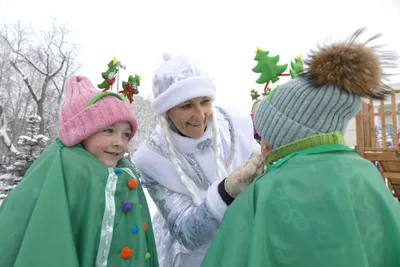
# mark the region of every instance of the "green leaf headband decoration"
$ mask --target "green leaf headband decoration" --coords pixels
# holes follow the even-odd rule
[[[275,56],[269,56],[269,51],[265,51],[257,47],[255,52],[256,54],[254,60],[258,61],[257,65],[251,70],[256,73],[260,73],[259,77],[256,81],[256,83],[261,84],[265,84],[264,91],[262,95],[268,97],[268,101],[271,102],[273,96],[279,86],[272,89],[268,87],[270,83],[276,83],[283,76],[291,76],[292,79],[297,77],[301,75],[304,71],[304,67],[302,57],[301,55],[296,57],[290,64],[290,68],[289,73],[284,73],[288,66],[288,64],[278,65],[279,59],[279,55]]]
[[[117,61],[115,55],[114,58],[108,63],[108,67],[107,71],[101,73],[102,78],[105,80],[96,86],[98,86],[98,88],[103,89],[103,92],[109,90],[115,82],[115,79],[119,71],[119,65]]]
[[[138,87],[140,86],[141,76],[139,76],[135,74],[135,76],[130,75],[127,82],[123,81],[122,84],[122,86],[124,90],[118,92],[124,94],[124,96],[128,98],[131,104],[133,101],[133,95],[137,95],[139,92]]]
[[[115,55],[112,60],[108,64],[108,70],[101,73],[103,79],[105,80],[96,86],[101,89],[103,89],[102,92],[105,92],[111,89],[111,91],[117,77],[119,80],[119,69],[126,69],[126,66],[122,65],[120,61],[117,61]],[[138,87],[140,86],[141,76],[135,74],[135,76],[130,75],[127,82],[122,80],[122,86],[123,90],[118,91],[119,82],[117,82],[117,89],[118,93],[123,95],[128,98],[130,103],[133,104],[133,95],[137,95],[139,92]],[[117,93],[112,93],[118,95],[121,100],[123,99]],[[101,96],[104,97],[105,95]]]
[[[250,92],[252,100],[257,100],[260,96],[258,92],[259,91],[257,91],[253,89],[251,89]]]

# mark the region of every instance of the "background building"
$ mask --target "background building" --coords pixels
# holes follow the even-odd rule
[[[349,123],[349,124],[346,130],[345,135],[346,144],[352,147],[356,146],[356,127],[355,118],[353,118]],[[388,134],[389,135],[393,138],[392,117],[391,115],[386,115],[385,118],[385,123]],[[389,98],[385,103],[385,111],[391,111],[391,102]],[[397,104],[396,111],[400,111],[400,94],[396,94],[396,102]],[[381,121],[379,117],[375,117],[375,125],[381,128]],[[400,90],[400,83],[396,84],[393,84],[390,86],[394,89]],[[377,100],[375,104],[374,102],[375,112],[379,112],[379,103]],[[397,127],[400,128],[400,115],[397,115]]]

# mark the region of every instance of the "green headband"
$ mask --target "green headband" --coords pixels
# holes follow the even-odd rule
[[[87,105],[87,107],[88,107],[94,104],[102,98],[106,96],[112,96],[116,97],[122,101],[123,101],[122,97],[119,95],[113,92],[105,91],[106,92],[101,92],[97,94],[91,99]]]
[[[271,83],[276,83],[283,76],[289,76],[293,79],[303,74],[304,72],[303,60],[301,56],[297,56],[294,60],[290,62],[290,68],[289,73],[284,73],[288,66],[288,64],[278,65],[279,59],[280,59],[279,55],[273,56],[269,56],[269,51],[265,51],[258,47],[255,52],[257,56],[253,59],[257,61],[257,65],[251,70],[254,72],[260,74],[259,78],[256,81],[256,83],[261,84],[265,84],[264,91],[261,95],[266,96],[270,103],[274,94],[279,87],[272,88],[268,87]],[[252,92],[252,96],[253,100],[258,98],[257,93]]]

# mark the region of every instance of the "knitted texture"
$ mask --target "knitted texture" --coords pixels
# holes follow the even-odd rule
[[[68,78],[65,84],[65,98],[59,111],[59,137],[65,146],[73,146],[80,143],[97,132],[120,121],[126,121],[130,123],[132,131],[129,140],[134,136],[138,126],[136,118],[128,104],[121,100],[115,96],[105,96],[92,105],[87,106],[90,100],[102,91],[95,88],[92,84],[86,77],[78,76],[73,76]]]
[[[323,45],[319,45],[316,49],[312,49],[304,61],[306,68],[303,74],[280,86],[268,95],[268,99],[262,101],[255,114],[255,127],[260,136],[267,141],[272,149],[278,148],[307,137],[319,134],[339,132],[343,135],[349,122],[360,110],[363,97],[382,100],[390,95],[391,89],[386,83],[389,79],[388,73],[396,69],[399,57],[396,52],[384,50],[381,44],[371,44],[382,35],[376,34],[366,40],[359,40],[360,36],[366,32],[366,28],[360,28],[345,40]]]
[[[344,135],[345,130],[351,118],[355,116],[359,111],[361,107],[361,96],[349,93],[335,86],[328,85],[316,86],[312,83],[308,77],[302,76],[292,80],[279,87],[270,102],[266,99],[262,100],[255,114],[255,127],[259,135],[268,142],[269,146],[273,149],[280,147],[293,142],[313,135],[338,131]]]
[[[257,154],[250,159],[241,167],[235,170],[225,181],[225,190],[230,196],[234,198],[238,196],[253,180],[263,172],[263,166],[264,166],[263,162],[264,158],[261,154]]]

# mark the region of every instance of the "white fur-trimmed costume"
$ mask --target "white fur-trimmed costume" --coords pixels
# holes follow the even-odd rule
[[[136,151],[133,160],[143,177],[142,184],[148,191],[159,209],[153,221],[153,225],[159,257],[160,266],[199,266],[209,244],[220,223],[227,206],[218,194],[217,187],[221,181],[218,177],[214,150],[211,146],[207,151],[202,151],[196,146],[206,139],[212,139],[212,123],[210,122],[203,137],[197,140],[184,137],[169,129],[171,141],[175,148],[176,154],[189,178],[195,183],[201,196],[202,202],[198,206],[193,203],[190,193],[180,179],[180,175],[173,163],[168,158],[167,142],[160,125],[155,129],[147,142]],[[224,109],[215,107],[214,110],[221,140],[219,145],[224,159],[223,166],[221,170],[222,178],[226,178],[230,173],[243,164],[250,158],[254,150],[259,152],[260,148],[253,138],[253,127],[250,115],[234,116],[232,110]]]
[[[211,101],[215,99],[215,84],[213,79],[194,61],[182,56],[173,58],[164,56],[165,61],[156,73],[153,82],[153,91],[155,99],[152,104],[154,113],[159,117],[160,122],[147,141],[133,154],[133,160],[142,175],[142,185],[147,189],[158,209],[153,221],[153,225],[160,265],[164,267],[199,267],[207,249],[218,227],[228,205],[220,196],[219,185],[236,169],[243,165],[251,156],[254,151],[259,152],[260,148],[257,142],[253,139],[253,127],[250,115],[246,114],[239,114],[232,109],[227,108],[213,107],[213,111],[204,134],[200,139],[194,139],[181,135],[171,124],[167,117],[166,112],[173,107],[193,98],[200,97],[209,97]]]

